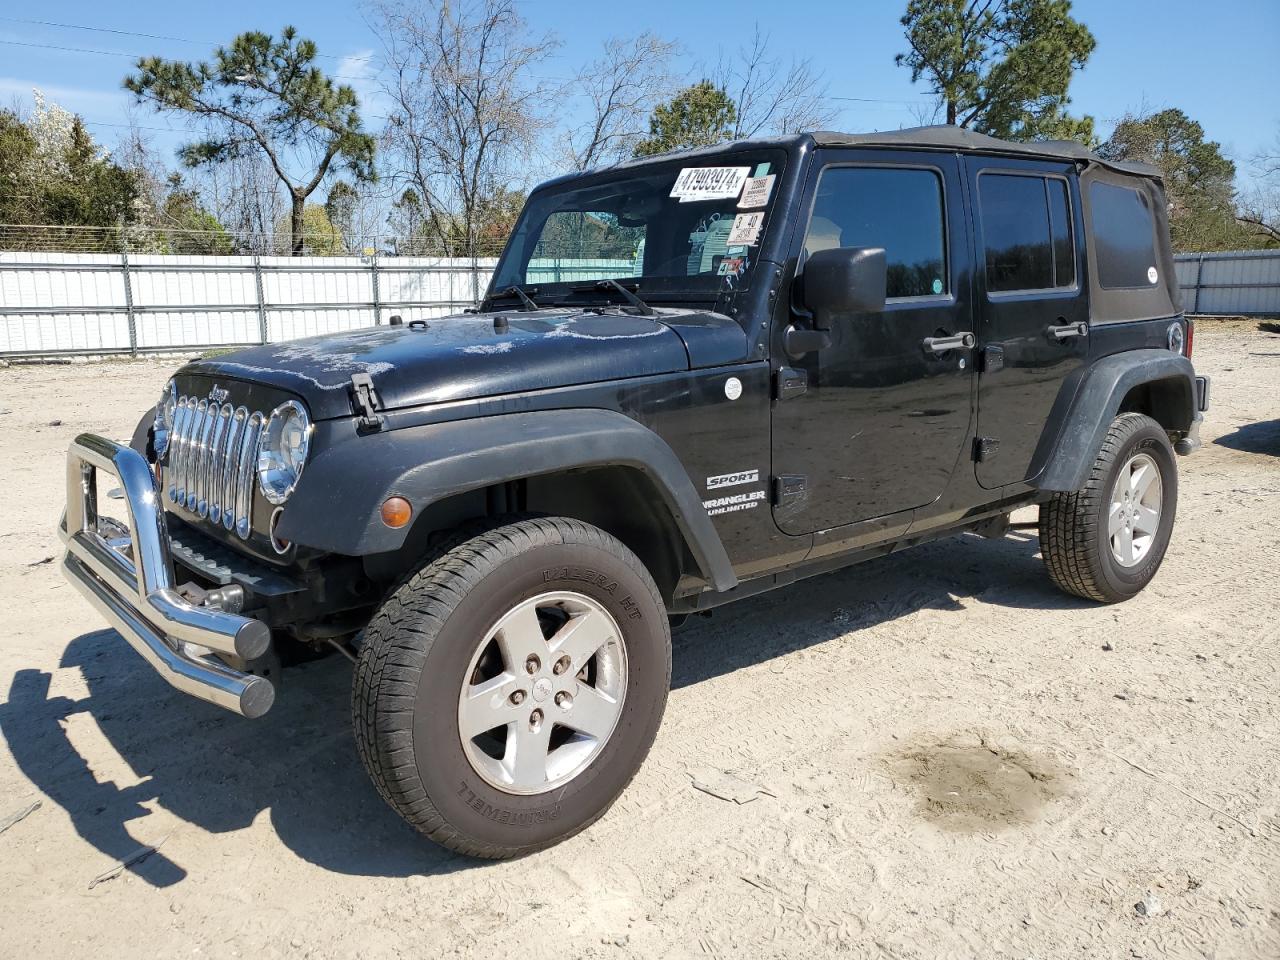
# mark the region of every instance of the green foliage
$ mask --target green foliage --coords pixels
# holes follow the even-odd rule
[[[162,252],[174,254],[227,256],[236,253],[234,241],[216,217],[202,206],[195,191],[184,187],[180,177],[176,174],[170,178],[170,190],[161,207],[160,218],[162,225],[172,229],[163,235]]]
[[[35,140],[28,126],[13,112],[0,109],[0,223],[19,224],[45,222],[40,189],[32,175],[36,150]]]
[[[1073,139],[1092,145],[1094,124],[1091,117],[1071,118],[1065,112],[1071,75],[1083,66],[1097,43],[1085,25],[1071,17],[1071,0],[909,0],[902,21],[911,50],[896,57],[896,63],[910,67],[913,83],[925,77],[945,105],[947,123],[1012,140]]]
[[[1168,109],[1144,116],[1125,116],[1099,150],[1100,155],[1115,160],[1141,161],[1155,165],[1162,171],[1170,206],[1170,231],[1174,249],[1182,253],[1256,246],[1251,232],[1237,221],[1234,184],[1236,165],[1222,153],[1219,143],[1206,140],[1203,127],[1179,109]]]
[[[340,256],[346,253],[343,235],[331,221],[323,205],[308,202],[303,209],[301,236],[303,240],[302,253],[315,256]],[[283,234],[290,232],[292,218],[282,220],[277,226],[277,234]]]
[[[467,232],[462,218],[430,213],[415,190],[407,188],[392,205],[388,218],[388,224],[396,235],[398,252],[404,255],[452,255],[451,250],[473,248],[478,256],[494,256],[500,252],[512,230],[526,200],[526,192],[499,187],[492,194],[479,198],[472,215],[475,240],[473,244],[466,243]]]
[[[257,30],[240,35],[228,47],[216,49],[212,63],[186,63],[153,57],[141,58],[136,65],[137,73],[126,78],[123,85],[141,102],[149,103],[162,112],[185,113],[201,120],[205,137],[182,148],[179,155],[187,166],[224,162],[256,149],[265,154],[276,174],[290,192],[292,211],[290,224],[294,254],[302,252],[305,202],[331,171],[342,165],[359,182],[374,181],[375,139],[362,129],[357,96],[349,85],[337,85],[312,63],[318,54],[314,42],[299,38],[292,27],[285,27],[278,40]],[[297,164],[306,164],[305,172],[297,178],[288,171]]]
[[[352,241],[353,225],[355,208],[359,198],[358,193],[351,184],[340,180],[331,187],[324,205],[324,209],[332,225],[341,233],[349,246]]]
[[[637,157],[649,156],[675,150],[708,146],[731,139],[737,114],[734,103],[724,89],[706,79],[678,92],[672,100],[655,108],[649,122],[649,137],[639,142],[634,150]]]
[[[136,174],[117,165],[93,140],[79,118],[37,96],[37,113],[27,122],[12,111],[0,110],[0,223],[55,227],[109,227],[118,240],[117,231],[134,223],[140,213],[140,185]],[[33,231],[28,240],[42,249],[56,242],[57,231]],[[24,247],[21,236],[7,241],[7,247]]]

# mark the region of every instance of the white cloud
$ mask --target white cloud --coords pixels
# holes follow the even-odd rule
[[[367,128],[376,128],[381,125],[374,115],[386,115],[389,106],[378,87],[377,80],[378,67],[374,49],[363,49],[355,51],[340,58],[333,72],[335,83],[349,85],[354,89],[359,99],[361,114]]]

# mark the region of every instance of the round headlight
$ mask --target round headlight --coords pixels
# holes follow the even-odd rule
[[[1180,355],[1184,353],[1185,347],[1185,332],[1181,322],[1174,322],[1169,327],[1167,332],[1168,348],[1172,351]]]
[[[312,426],[304,408],[297,401],[287,401],[273,410],[261,435],[257,467],[259,484],[265,498],[272,504],[283,504],[293,492],[300,477],[308,454]]]
[[[163,390],[161,397],[156,406],[153,422],[153,446],[157,460],[164,456],[169,446],[177,405],[178,396],[175,382],[171,379]]]

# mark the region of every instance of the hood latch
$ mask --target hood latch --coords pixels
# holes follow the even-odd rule
[[[359,429],[363,431],[376,431],[381,429],[385,419],[375,411],[379,400],[371,376],[367,373],[352,374],[351,378],[352,398],[353,408],[359,419]]]

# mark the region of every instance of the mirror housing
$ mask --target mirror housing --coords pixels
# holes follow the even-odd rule
[[[803,304],[813,315],[815,329],[830,330],[832,317],[841,314],[881,312],[884,308],[887,294],[886,256],[884,248],[834,248],[815,252],[806,259],[803,271]]]

